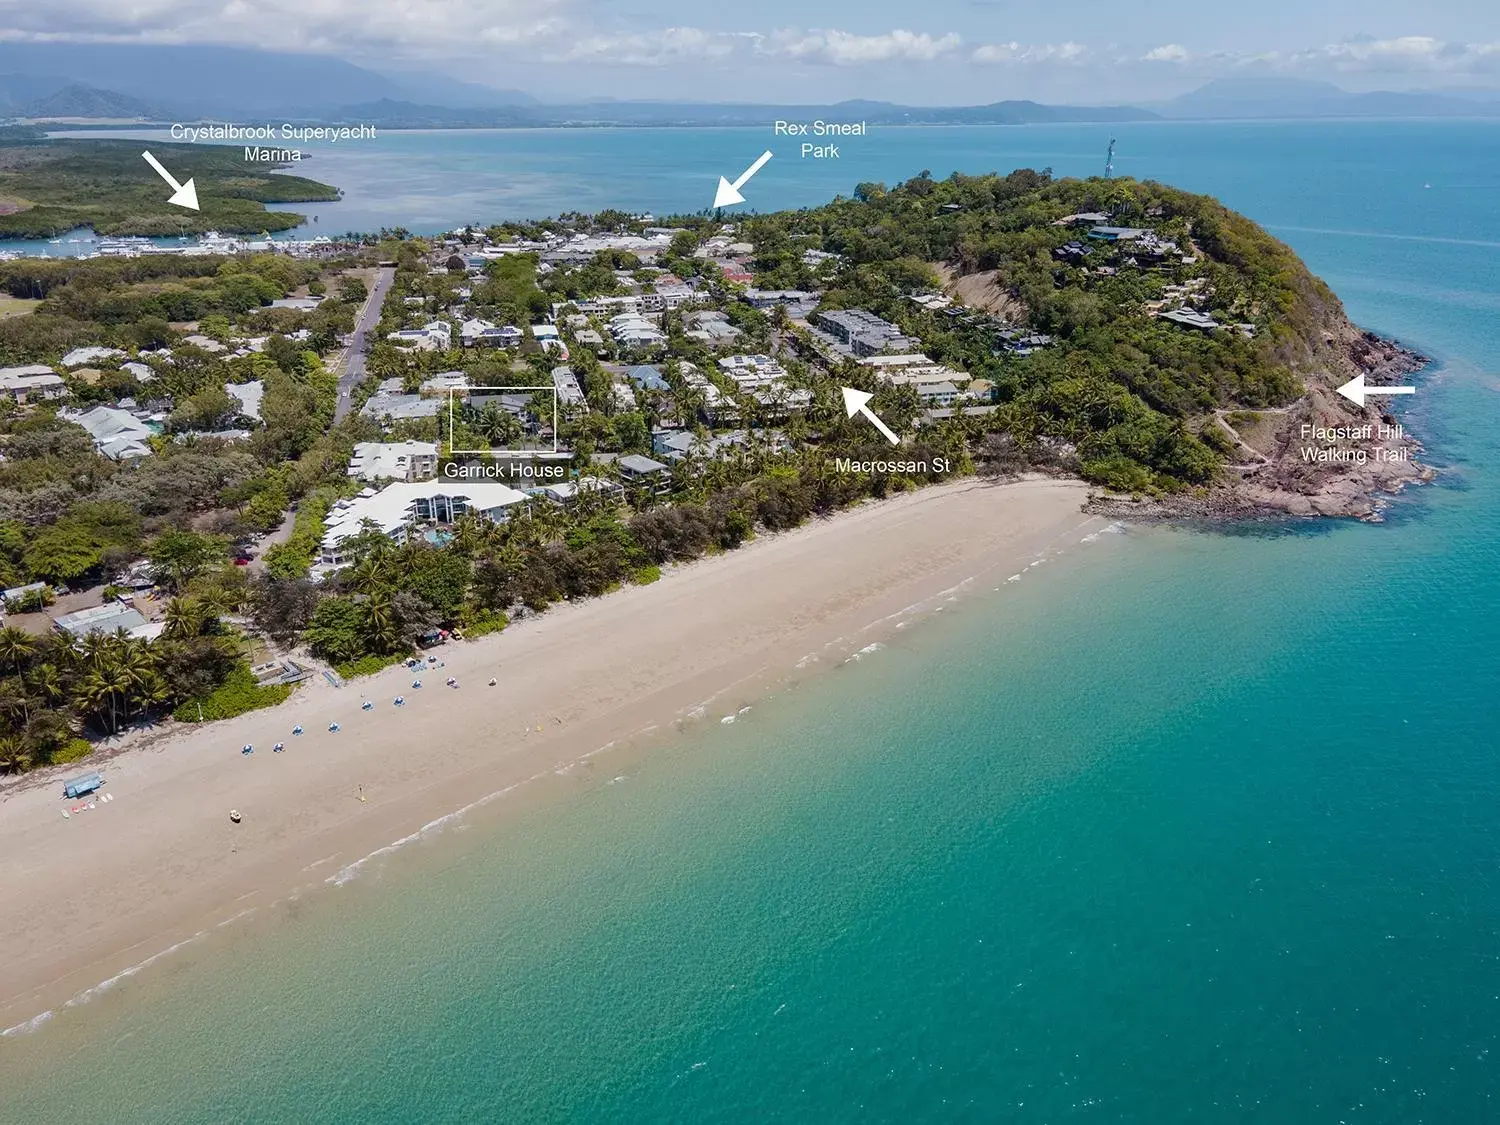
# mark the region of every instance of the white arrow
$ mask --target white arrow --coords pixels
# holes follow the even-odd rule
[[[1377,395],[1398,395],[1415,394],[1415,386],[1367,386],[1364,373],[1360,373],[1350,380],[1336,389],[1339,394],[1361,407],[1365,406],[1367,397]]]
[[[868,403],[873,396],[871,393],[844,386],[842,392],[847,415],[851,418],[857,413],[861,413],[894,445],[900,444],[900,438],[869,408]]]
[[[774,155],[768,149],[739,177],[732,184],[721,175],[713,207],[718,208],[745,202],[740,190]]]
[[[142,153],[144,159],[166,182],[173,190],[173,195],[167,200],[171,204],[194,210],[200,210],[194,181],[191,177],[184,183],[179,183],[148,150]]]

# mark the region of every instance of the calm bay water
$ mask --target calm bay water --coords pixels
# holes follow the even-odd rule
[[[362,880],[304,901],[273,926],[225,931],[28,1034],[0,1041],[0,1122],[885,1121],[1400,1123],[1495,1120],[1500,1012],[1500,692],[1497,485],[1500,128],[1468,123],[1121,128],[1120,170],[1215,192],[1286,237],[1340,293],[1359,322],[1410,341],[1438,358],[1405,415],[1445,472],[1440,482],[1395,503],[1385,525],[1313,525],[1215,534],[1148,528],[1102,538],[902,633],[887,649],[758,706],[736,724],[693,733],[626,767],[627,779],[409,849]],[[853,180],[1045,162],[1062,172],[1093,170],[1097,130],[988,130],[1027,157],[961,152],[965,130],[899,131],[906,166],[858,171]],[[616,197],[575,200],[563,165],[549,206],[686,207],[691,198],[649,197],[657,162],[610,166],[602,149],[643,135],[568,133],[570,161],[611,178]],[[718,133],[671,142],[729,163],[761,140],[743,133],[720,153]],[[457,219],[531,211],[496,197]]]

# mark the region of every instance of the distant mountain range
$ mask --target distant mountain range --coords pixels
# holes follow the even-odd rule
[[[14,117],[34,119],[139,120],[158,120],[170,115],[142,100],[112,91],[75,83],[62,86],[47,95],[9,104],[4,112]],[[1,81],[17,76],[2,76]]]
[[[1159,116],[1151,111],[1129,107],[1084,107],[1050,106],[1027,101],[1009,101],[970,107],[919,107],[867,101],[849,101],[828,105],[794,105],[633,101],[599,101],[565,105],[518,105],[495,109],[465,109],[384,99],[373,103],[340,107],[335,114],[342,120],[360,120],[390,128],[571,126],[764,126],[776,119],[807,120],[825,116],[842,121],[864,121],[873,125],[927,124],[1018,124],[1052,122],[1105,122],[1151,120]]]
[[[246,120],[265,116],[320,117],[345,106],[390,99],[429,102],[457,108],[491,108],[535,102],[520,91],[499,90],[434,74],[383,74],[328,56],[210,46],[168,46],[71,43],[0,42],[0,112],[15,117],[20,106],[78,83],[146,103],[175,120]]]
[[[1410,117],[1500,116],[1500,91],[1425,91],[1352,93],[1326,82],[1266,78],[1212,81],[1197,89],[1151,107],[1166,117],[1192,119]]]
[[[877,124],[1006,124],[1270,118],[1500,116],[1500,91],[1464,90],[1352,93],[1328,83],[1266,78],[1219,80],[1167,101],[1144,105],[1060,106],[1013,100],[973,106],[915,107],[880,101],[847,101],[832,105],[781,105],[597,99],[569,104],[547,104],[520,91],[496,89],[439,74],[381,73],[333,57],[224,47],[0,42],[0,118],[22,119],[258,120],[364,122],[387,128],[574,126],[597,125],[662,126],[763,125],[776,118],[834,117]]]

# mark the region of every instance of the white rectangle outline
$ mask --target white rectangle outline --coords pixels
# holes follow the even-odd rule
[[[449,456],[502,455],[506,456],[541,457],[572,456],[558,448],[559,389],[554,385],[550,388],[553,399],[553,447],[552,451],[538,450],[509,450],[497,448],[462,450],[453,447],[454,428],[453,423],[454,395],[458,393],[521,391],[535,393],[549,389],[543,386],[474,386],[447,389],[449,430],[448,434]]]

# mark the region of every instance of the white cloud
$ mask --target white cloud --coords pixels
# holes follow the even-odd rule
[[[1190,56],[1186,48],[1179,44],[1172,43],[1159,46],[1147,52],[1142,56],[1144,61],[1153,62],[1182,63],[1187,61]]]
[[[559,54],[564,61],[587,61],[634,66],[659,66],[681,63],[710,61],[728,58],[743,49],[753,48],[759,37],[750,33],[726,33],[679,27],[650,32],[619,35],[593,35],[570,42]]]
[[[930,62],[957,50],[962,42],[958,34],[950,33],[939,36],[899,29],[880,35],[859,35],[839,30],[814,30],[805,32],[786,29],[774,32],[760,41],[760,52],[774,56],[839,65],[852,65],[897,61]]]
[[[1355,38],[1287,55],[1287,65],[1304,70],[1320,70],[1338,73],[1440,74],[1476,74],[1494,69],[1500,62],[1500,43],[1453,43],[1426,36],[1405,36],[1388,39]]]
[[[517,64],[579,63],[599,68],[600,83],[612,83],[609,67],[655,69],[667,80],[737,64],[755,64],[769,81],[800,64],[874,73],[880,65],[905,64],[956,101],[978,82],[972,66],[1014,67],[1013,85],[1043,86],[1054,74],[1062,85],[1077,85],[1086,63],[1091,88],[1108,79],[1123,89],[1133,81],[1161,82],[1166,67],[1174,82],[1256,71],[1350,80],[1350,86],[1417,84],[1427,75],[1453,81],[1492,80],[1500,71],[1500,43],[1456,43],[1425,35],[1354,38],[1322,45],[1250,52],[1202,43],[1165,42],[1148,50],[1118,48],[1106,42],[996,42],[967,45],[957,33],[906,28],[867,34],[833,28],[745,28],[727,31],[685,26],[621,28],[605,0],[30,0],[0,0],[0,40],[225,44],[335,54],[371,65],[501,67]]]
[[[210,43],[274,49],[416,58],[479,55],[485,47],[524,44],[559,36],[565,29],[562,19],[573,0],[425,0],[421,3],[386,3],[368,0],[130,0],[46,0],[45,4],[17,5],[0,0],[0,38],[15,40],[144,43]]]
[[[976,62],[988,64],[1004,64],[1011,63],[1030,64],[1051,62],[1069,64],[1083,61],[1091,55],[1090,48],[1078,43],[1070,41],[1059,44],[1022,44],[1014,41],[1007,43],[984,44],[975,49],[971,57]]]

